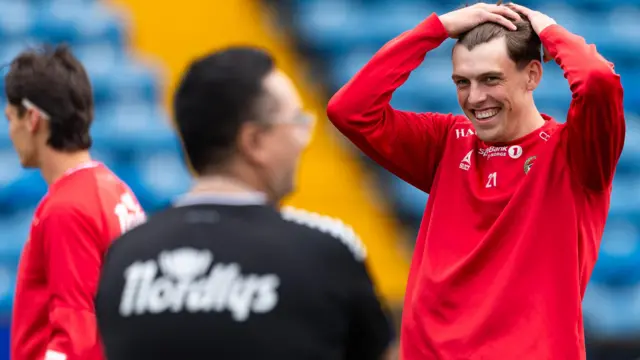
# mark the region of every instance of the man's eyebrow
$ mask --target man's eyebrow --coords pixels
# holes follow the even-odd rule
[[[498,71],[490,71],[478,75],[477,77],[479,78],[484,77],[501,77],[505,75],[502,72]],[[467,77],[457,74],[453,73],[455,74],[452,74],[452,79],[466,79]]]
[[[502,72],[498,71],[490,71],[479,75],[479,77],[502,77],[504,74]]]

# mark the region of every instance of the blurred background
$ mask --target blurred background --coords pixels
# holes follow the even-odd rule
[[[411,28],[433,12],[441,14],[460,6],[462,2],[447,0],[185,0],[178,2],[166,0],[0,0],[0,64],[7,64],[20,50],[45,43],[69,43],[88,69],[94,87],[96,106],[93,156],[107,164],[130,185],[150,214],[166,207],[173,198],[190,187],[191,180],[170,122],[169,100],[180,73],[193,57],[232,44],[256,44],[272,50],[281,68],[294,78],[308,108],[318,114],[320,120],[313,143],[305,156],[299,179],[299,189],[287,203],[338,217],[355,227],[370,251],[370,265],[381,293],[399,317],[413,244],[427,196],[377,166],[352,147],[327,123],[324,108],[327,101],[386,41]],[[640,164],[640,86],[640,0],[528,0],[519,2],[548,14],[562,25],[597,45],[601,53],[616,65],[624,83],[627,120],[627,141],[615,180],[611,212],[596,269],[584,300],[584,317],[588,335],[589,360],[627,360],[640,358]],[[36,204],[47,189],[38,172],[21,169],[7,135],[8,126],[0,126],[0,360],[8,358],[8,333],[17,262]],[[449,40],[431,54],[393,98],[393,105],[404,110],[460,113],[450,75],[450,53],[453,42]],[[536,96],[539,108],[563,122],[570,100],[570,92],[557,64],[544,64],[545,75]]]

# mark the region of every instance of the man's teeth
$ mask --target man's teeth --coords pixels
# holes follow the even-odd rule
[[[478,119],[482,120],[483,119],[489,118],[495,115],[499,112],[499,109],[490,109],[488,110],[476,111],[475,113],[475,117]]]

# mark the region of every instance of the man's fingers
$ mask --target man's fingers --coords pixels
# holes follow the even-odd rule
[[[513,10],[505,6],[501,5],[487,4],[482,4],[484,5],[484,9],[490,12],[497,14],[499,14],[505,17],[514,21],[516,21],[520,20],[520,16]]]
[[[532,12],[532,10],[521,5],[520,5],[513,3],[509,3],[504,6],[508,7],[517,12],[519,12],[523,14],[528,17]]]
[[[510,20],[502,15],[494,13],[488,12],[487,19],[489,21],[491,21],[499,24],[511,30],[517,30],[517,26]]]
[[[505,6],[497,6],[497,8],[495,12],[508,18],[512,20],[513,21],[517,21],[521,20],[521,16],[515,11]]]
[[[499,14],[505,17],[514,21],[520,20],[520,16],[514,11],[505,6],[501,5],[485,4],[483,4],[483,8],[486,10],[495,14]]]

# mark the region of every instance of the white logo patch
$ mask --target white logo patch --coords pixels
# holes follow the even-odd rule
[[[517,159],[522,156],[523,151],[522,147],[518,145],[514,145],[508,148],[508,155],[513,159]]]
[[[547,141],[548,141],[551,136],[545,132],[543,131],[542,130],[539,134],[539,136],[542,140],[546,142]]]
[[[478,152],[479,154],[484,157],[488,159],[498,156],[507,156],[507,152],[509,147],[505,146],[498,146],[500,147],[492,146],[488,146],[490,147],[479,149]]]
[[[473,150],[472,150],[468,152],[462,160],[459,166],[459,168],[464,170],[467,171],[468,171],[470,167],[471,157]]]
[[[189,248],[185,247],[161,253],[157,260],[139,261],[132,264],[124,271],[125,281],[119,311],[123,317],[150,314],[186,312],[190,313],[205,312],[230,312],[233,319],[239,322],[247,320],[251,313],[266,313],[274,309],[278,302],[277,288],[280,284],[280,278],[274,274],[259,275],[255,274],[242,275],[239,263],[213,263],[213,255],[209,250]]]

